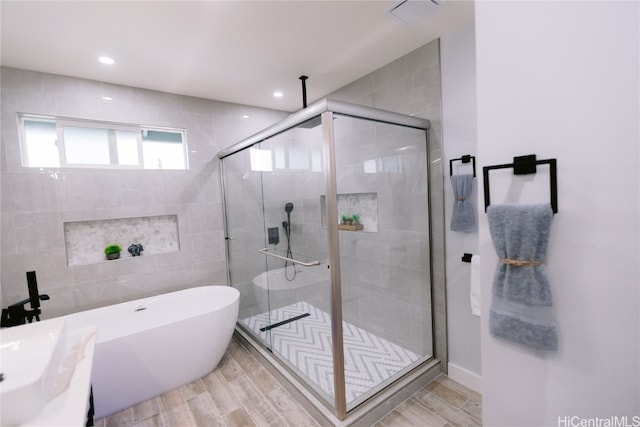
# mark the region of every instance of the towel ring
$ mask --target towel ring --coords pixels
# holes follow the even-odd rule
[[[557,176],[556,159],[536,160],[536,155],[526,155],[513,158],[513,163],[507,164],[489,166],[483,167],[484,199],[485,213],[490,203],[490,197],[489,174],[490,170],[510,168],[514,168],[514,175],[519,175],[536,173],[537,169],[537,165],[546,164],[550,164],[550,203],[554,214],[558,212],[557,201]]]
[[[461,161],[463,164],[466,163],[472,162],[473,170],[473,177],[476,177],[476,169],[475,156],[468,155],[464,155],[460,158],[450,160],[450,176],[454,175],[453,174],[453,162],[456,161]]]

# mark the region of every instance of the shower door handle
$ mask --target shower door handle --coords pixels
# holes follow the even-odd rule
[[[269,252],[269,248],[264,248],[257,251],[265,255],[277,258],[297,264],[304,266],[315,266],[320,265],[320,261],[317,260],[313,261],[305,262],[284,256]]]

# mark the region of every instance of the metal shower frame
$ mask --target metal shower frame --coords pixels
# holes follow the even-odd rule
[[[265,140],[311,120],[321,118],[323,141],[323,151],[326,194],[326,216],[331,287],[331,320],[333,352],[335,415],[339,420],[344,420],[347,416],[346,389],[345,385],[342,320],[342,309],[340,263],[338,247],[339,242],[337,204],[337,183],[335,165],[335,144],[333,118],[335,114],[424,130],[428,133],[430,126],[429,120],[374,108],[324,98],[293,114],[281,121],[217,153],[219,159],[225,158]],[[224,226],[225,234],[227,231],[225,198],[222,196]],[[231,284],[229,273],[229,245],[226,245],[227,257],[227,284]],[[222,163],[220,169],[222,191],[225,195],[224,180],[224,168]],[[224,240],[230,239],[226,234]]]

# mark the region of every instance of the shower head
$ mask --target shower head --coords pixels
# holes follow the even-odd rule
[[[284,208],[286,213],[289,214],[290,214],[293,209],[294,208],[293,203],[289,202],[285,204],[285,208]]]

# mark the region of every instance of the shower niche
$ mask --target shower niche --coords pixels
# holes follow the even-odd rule
[[[365,232],[378,232],[379,226],[377,193],[360,193],[338,194],[336,196],[338,215],[340,222],[342,222],[342,216],[353,217],[354,214],[359,216],[358,222],[362,227],[359,229]],[[327,224],[326,215],[326,195],[320,195],[320,211],[322,227],[326,228]]]
[[[432,299],[429,170],[427,120],[325,99],[218,153],[221,163],[229,285],[240,290],[240,310],[236,334],[293,384],[294,388],[315,407],[316,414],[335,424],[352,425],[365,420],[377,410],[386,412],[390,405],[440,373],[439,361],[434,358]],[[364,232],[339,231],[340,216],[358,214]]]

